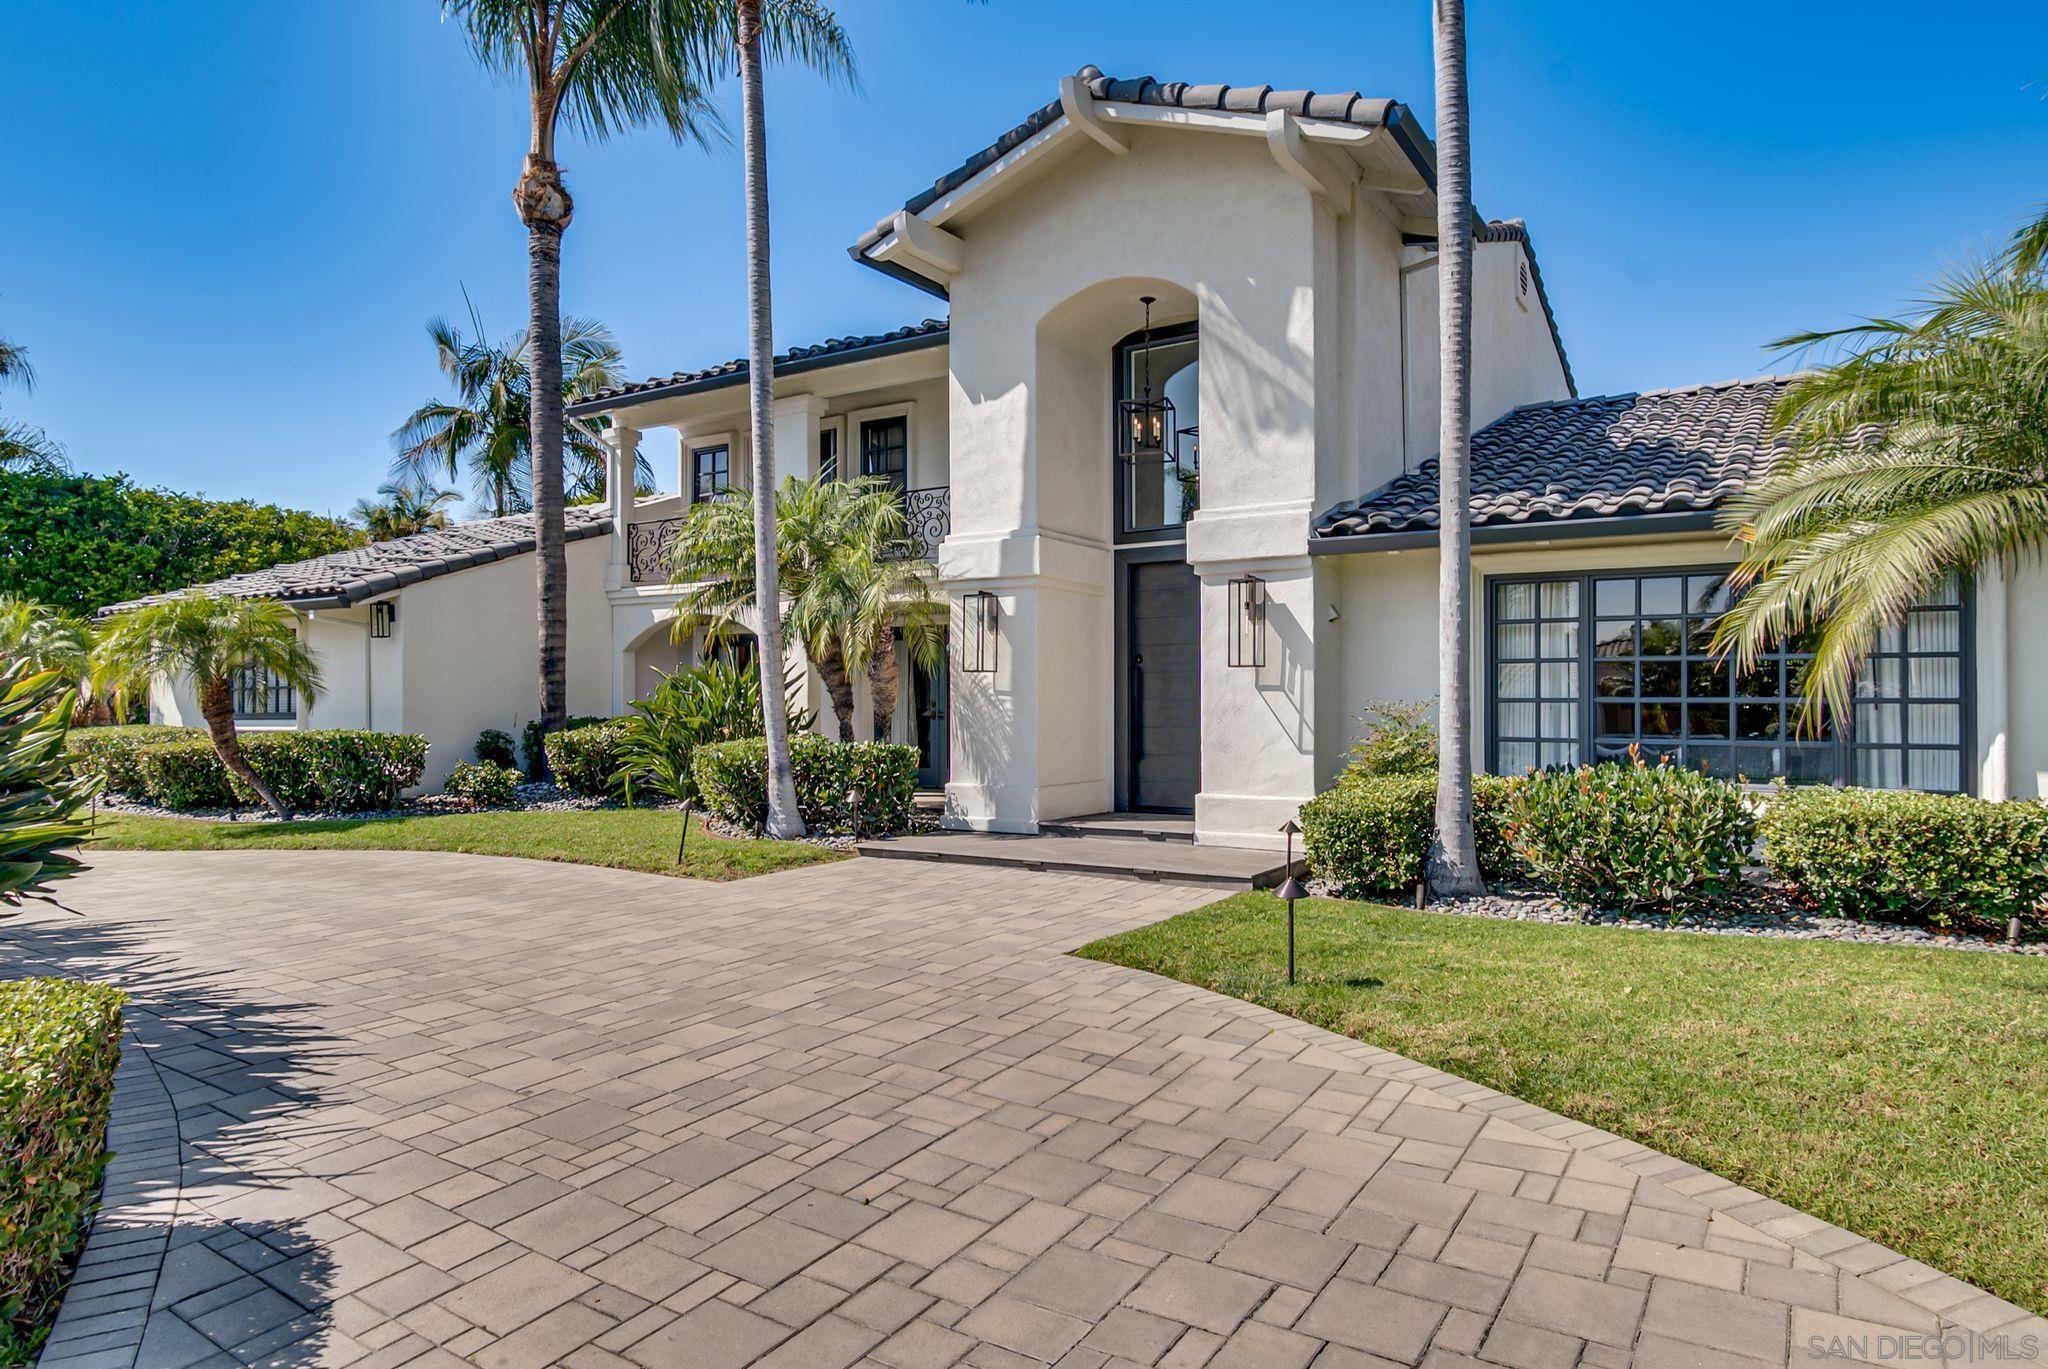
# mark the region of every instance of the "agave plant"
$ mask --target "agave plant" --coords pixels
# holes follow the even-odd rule
[[[17,905],[27,898],[50,899],[49,886],[83,869],[83,862],[59,849],[73,847],[90,835],[90,820],[84,815],[101,782],[97,775],[74,773],[65,751],[76,685],[62,670],[38,670],[19,660],[0,664],[0,903]]]

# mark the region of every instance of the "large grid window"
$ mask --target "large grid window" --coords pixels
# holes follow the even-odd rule
[[[238,721],[259,721],[292,719],[296,717],[295,692],[290,684],[274,672],[259,666],[246,666],[236,671],[231,680],[234,715]]]
[[[1853,727],[1804,726],[1802,680],[1811,659],[1811,635],[1784,641],[1744,670],[1713,659],[1709,650],[1716,622],[1732,600],[1725,570],[1705,570],[1493,581],[1489,597],[1491,765],[1502,773],[1626,757],[1631,748],[1720,776],[1961,791],[1965,774],[1965,610],[1960,590],[1949,584],[1882,640],[1856,684],[1857,707]]]
[[[724,445],[694,449],[691,454],[693,502],[706,501],[726,491],[731,485],[730,448]]]
[[[903,416],[884,419],[864,421],[860,426],[860,455],[862,476],[885,479],[900,492],[907,488],[908,420]]]

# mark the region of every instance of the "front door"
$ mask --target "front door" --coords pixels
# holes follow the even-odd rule
[[[1140,562],[1129,565],[1126,612],[1128,665],[1128,740],[1130,807],[1143,810],[1192,811],[1200,780],[1199,579],[1185,562]]]
[[[920,788],[929,790],[943,788],[949,777],[947,701],[948,674],[947,659],[950,653],[950,647],[934,671],[928,672],[913,660],[911,664],[912,692],[912,722],[919,758],[917,781]]]

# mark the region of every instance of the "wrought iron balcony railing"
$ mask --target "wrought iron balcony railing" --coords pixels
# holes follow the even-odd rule
[[[940,543],[950,531],[950,488],[946,486],[907,490],[903,495],[908,537],[912,545],[911,558],[924,560],[936,560]]]
[[[670,579],[669,549],[684,520],[681,516],[629,524],[627,532],[627,561],[631,583],[662,583]]]
[[[630,580],[634,584],[660,584],[669,580],[672,569],[669,559],[670,546],[685,520],[683,515],[629,524],[627,531],[627,562]],[[950,487],[940,486],[905,491],[902,496],[906,517],[909,548],[904,554],[905,559],[936,560],[939,544],[950,531]]]

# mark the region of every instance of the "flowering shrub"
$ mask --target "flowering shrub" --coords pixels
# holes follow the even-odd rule
[[[1648,765],[1633,752],[1629,761],[1532,774],[1513,791],[1509,807],[1508,839],[1536,878],[1553,887],[1562,899],[1584,910],[1653,910],[1676,916],[1720,900],[1734,889],[1756,841],[1756,819],[1749,799],[1740,786],[1671,764]]]
[[[507,805],[512,801],[516,786],[524,780],[522,773],[513,767],[487,762],[465,762],[456,763],[445,784],[444,792],[450,796],[463,800],[476,807],[495,807]]]
[[[1810,788],[1784,791],[1770,799],[1761,821],[1767,866],[1804,902],[1826,915],[1973,927],[1997,933],[2015,916],[2044,924],[2043,900],[2048,898],[2048,805],[2037,801],[1992,802],[1967,797],[1859,789]]]
[[[1306,861],[1312,874],[1348,897],[1405,892],[1423,880],[1434,832],[1436,777],[1434,772],[1366,778],[1348,777],[1301,808]],[[1523,873],[1505,835],[1507,797],[1524,781],[1489,775],[1474,776],[1475,825],[1481,869],[1486,878],[1496,879]]]

